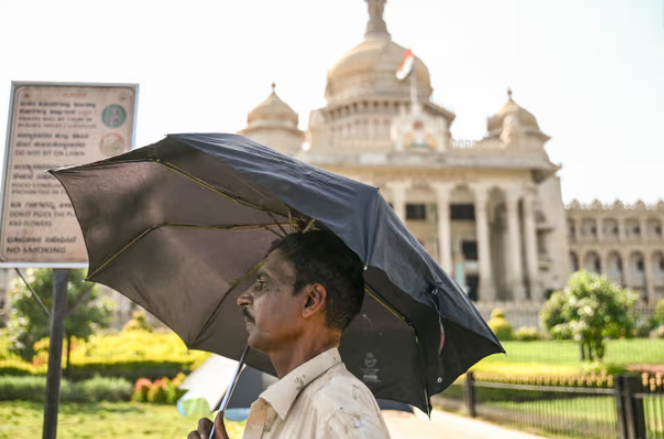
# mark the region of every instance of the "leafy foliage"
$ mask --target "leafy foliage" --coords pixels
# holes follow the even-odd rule
[[[571,339],[580,344],[582,351],[582,357],[592,360],[596,357],[601,360],[605,353],[605,338],[627,338],[632,337],[635,329],[636,315],[634,309],[638,295],[631,291],[622,289],[605,278],[596,274],[584,271],[580,271],[572,275],[564,291],[554,293],[546,303],[540,315],[542,325],[555,339]]]
[[[61,401],[80,402],[119,401],[129,401],[132,391],[131,382],[121,379],[96,377],[88,380],[77,382],[71,382],[64,379],[61,383]],[[42,377],[20,377],[0,376],[0,400],[18,400],[44,402],[46,379]]]
[[[85,275],[84,270],[70,270],[67,295],[67,314],[65,322],[65,338],[78,337],[86,341],[96,330],[110,326],[112,315],[112,302],[100,298],[96,288],[84,282]],[[35,354],[34,343],[50,334],[50,321],[21,279],[14,279],[10,289],[10,312],[6,330],[11,340],[10,350],[16,353],[26,360],[31,360]],[[26,278],[49,311],[52,307],[53,281],[52,269],[28,269]]]
[[[523,327],[516,330],[513,335],[514,340],[519,341],[534,341],[541,340],[542,336],[536,327]]]
[[[173,378],[180,372],[189,372],[207,360],[211,354],[201,351],[189,350],[180,338],[174,333],[151,333],[143,331],[124,331],[116,334],[94,335],[87,340],[73,339],[71,357],[72,370],[70,378],[76,380],[91,378],[97,375],[123,378],[133,382],[142,376],[153,380],[163,377]],[[0,375],[45,375],[46,369],[48,339],[43,339],[33,345],[39,349],[31,363],[15,358],[0,358]]]
[[[138,310],[133,313],[132,317],[123,327],[123,331],[138,331],[153,332],[154,329],[153,326],[148,319],[146,312]]]

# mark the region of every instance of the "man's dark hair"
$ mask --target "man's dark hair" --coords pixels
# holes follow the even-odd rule
[[[273,242],[267,254],[278,250],[294,265],[296,276],[294,288],[294,295],[307,285],[317,283],[322,285],[327,289],[326,308],[326,324],[330,327],[345,330],[353,319],[361,310],[364,294],[363,267],[362,261],[353,251],[349,249],[341,239],[331,232],[323,230],[319,230],[303,233],[299,232],[290,234]]]

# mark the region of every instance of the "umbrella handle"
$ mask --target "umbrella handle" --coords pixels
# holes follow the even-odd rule
[[[237,384],[239,380],[240,375],[244,367],[244,363],[247,355],[250,349],[249,345],[246,345],[242,353],[241,357],[239,361],[238,366],[232,381],[221,402],[219,407],[219,411],[223,413],[226,409]],[[214,439],[215,427],[214,422],[208,439]]]

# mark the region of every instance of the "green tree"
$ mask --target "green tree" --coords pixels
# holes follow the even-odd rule
[[[595,358],[602,360],[605,353],[604,338],[631,337],[634,332],[636,317],[634,307],[638,298],[637,294],[629,290],[625,290],[610,282],[603,276],[581,270],[571,276],[564,291],[553,293],[540,314],[542,325],[555,339],[573,339],[580,344],[582,359],[594,360]]]
[[[97,330],[109,327],[112,320],[113,305],[111,301],[100,297],[95,284],[85,283],[85,270],[70,270],[68,286],[64,337],[67,341],[66,358],[66,375],[69,375],[71,344],[74,337],[86,340]],[[50,334],[50,320],[21,279],[17,278],[12,281],[10,289],[10,308],[6,331],[11,341],[10,349],[29,362],[35,354],[34,343]],[[25,277],[50,312],[52,306],[53,284],[52,269],[28,269]]]

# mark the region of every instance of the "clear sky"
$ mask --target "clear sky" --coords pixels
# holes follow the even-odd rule
[[[413,50],[430,68],[435,102],[457,113],[451,132],[456,139],[480,139],[485,133],[486,119],[506,102],[506,87],[513,87],[515,101],[537,116],[541,129],[553,138],[546,147],[553,162],[560,163],[564,202],[577,198],[582,202],[642,199],[650,204],[664,197],[664,0],[388,0],[385,17],[394,41]],[[0,0],[0,121],[6,121],[11,81],[109,82],[141,84],[136,145],[141,146],[159,140],[165,133],[202,131],[233,132],[244,127],[247,112],[269,94],[271,81],[276,81],[278,94],[300,114],[301,128],[305,129],[310,110],[324,105],[326,72],[336,60],[362,40],[367,18],[366,5],[362,0],[208,0],[172,1],[116,0],[112,2],[59,0]],[[5,146],[6,125],[0,125],[0,143]]]

